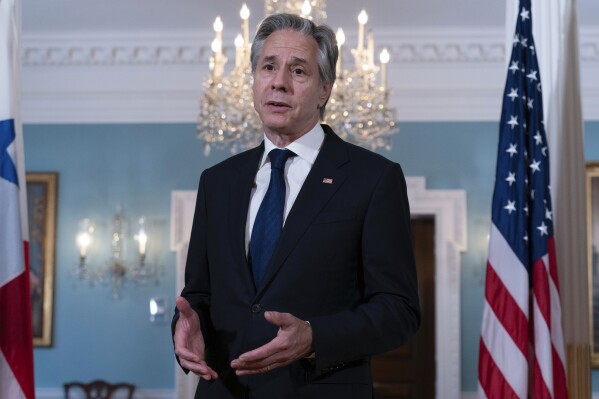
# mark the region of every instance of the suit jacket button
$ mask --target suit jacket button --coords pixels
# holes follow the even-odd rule
[[[259,304],[253,304],[251,308],[252,313],[258,313],[262,310],[262,306]]]

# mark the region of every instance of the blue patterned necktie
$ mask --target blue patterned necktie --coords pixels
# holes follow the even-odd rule
[[[283,225],[283,215],[284,211],[286,186],[284,176],[284,170],[285,164],[288,158],[297,155],[291,151],[284,149],[274,149],[270,151],[268,156],[271,163],[271,173],[269,185],[266,193],[257,213],[253,227],[250,240],[250,256],[255,286],[259,287],[264,276],[269,262],[277,243],[281,233]]]

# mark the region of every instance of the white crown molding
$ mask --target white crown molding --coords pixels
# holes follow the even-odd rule
[[[207,63],[211,53],[210,44],[212,36],[205,32],[160,33],[154,32],[140,33],[72,32],[68,34],[38,33],[24,34],[23,59],[24,66],[73,65],[181,65]],[[436,62],[472,62],[478,64],[488,62],[504,62],[505,54],[504,31],[495,29],[465,30],[454,29],[442,30],[438,29],[420,30],[422,31],[391,29],[377,32],[377,48],[387,47],[392,54],[391,63]],[[599,62],[599,29],[587,29],[582,32],[580,39],[580,56],[582,62]],[[223,51],[233,56],[235,50],[233,46],[225,44]],[[350,60],[351,56],[348,46],[344,46],[344,57]],[[224,43],[233,43],[233,38],[224,34]],[[348,42],[355,38],[348,36]]]
[[[23,63],[25,67],[53,66],[57,65],[68,66],[102,66],[113,65],[128,66],[151,65],[196,65],[207,62],[211,52],[210,43],[212,39],[208,33],[182,32],[176,34],[156,32],[95,32],[71,32],[67,34],[57,34],[50,32],[38,32],[23,35]]]
[[[23,35],[23,120],[27,123],[108,123],[195,122],[204,77],[208,74],[209,44],[213,38],[210,32],[180,32],[176,34],[160,32],[96,32],[72,32],[67,35],[48,32],[38,32]],[[400,121],[493,121],[498,119],[505,76],[504,30],[490,29],[469,30],[445,29],[410,31],[394,29],[376,31],[377,50],[387,46],[392,56],[388,73],[389,85],[392,89],[391,105],[397,108]],[[583,113],[586,119],[599,120],[599,29],[582,31],[580,42]],[[351,64],[350,47],[356,37],[349,36],[343,53],[346,65]],[[224,43],[232,43],[233,38],[224,34]],[[229,54],[235,53],[231,45],[223,49]]]
[[[72,32],[67,35],[48,32],[24,34],[23,60],[24,66],[75,65],[181,65],[207,63],[211,53],[210,44],[213,38],[210,33],[184,32],[175,34],[152,32],[140,33]],[[489,62],[504,61],[503,31],[495,30],[436,30],[408,31],[393,29],[376,32],[377,48],[387,47],[393,55],[391,62]],[[223,51],[231,57],[234,55],[233,38],[224,33],[224,44]],[[344,47],[344,58],[351,59],[349,45]],[[355,37],[348,35],[347,42],[351,43],[357,41]]]

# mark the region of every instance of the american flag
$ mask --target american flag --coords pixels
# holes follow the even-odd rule
[[[549,398],[558,399],[567,398],[564,345],[562,329],[550,188],[549,155],[543,119],[542,87],[532,32],[531,0],[520,0],[516,28],[504,93],[500,124],[495,186],[492,204],[492,219],[486,275],[484,308],[479,353],[479,398]]]
[[[28,239],[26,196],[22,133],[18,113],[20,58],[19,36],[20,28],[19,0],[0,0],[0,399],[33,399],[35,395],[34,389],[32,335],[29,278],[29,270],[27,257]]]

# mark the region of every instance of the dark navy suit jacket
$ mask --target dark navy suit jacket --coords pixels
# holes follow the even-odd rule
[[[200,381],[195,398],[208,399],[259,398],[364,399],[373,397],[369,356],[401,346],[416,332],[420,322],[420,313],[415,265],[411,243],[410,216],[405,179],[400,166],[381,156],[343,141],[328,126],[324,125],[325,137],[322,147],[286,220],[285,225],[261,286],[255,289],[245,249],[245,234],[250,195],[264,147],[260,146],[235,156],[203,172],[200,181],[186,267],[184,296],[199,315],[206,344],[206,360],[220,375],[217,381]],[[268,310],[287,312],[312,324],[315,359],[304,359],[260,375],[237,377],[229,363],[241,354],[265,344],[276,336],[277,328],[265,321],[263,313]]]

